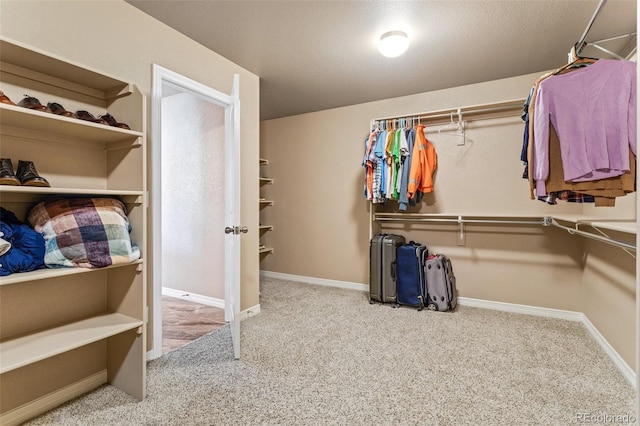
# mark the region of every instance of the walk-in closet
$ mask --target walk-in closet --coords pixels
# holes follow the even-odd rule
[[[97,425],[378,424],[472,425],[638,423],[640,414],[640,300],[637,252],[637,78],[637,0],[520,1],[198,1],[129,0],[93,1],[0,1],[0,207],[31,230],[32,208],[53,198],[110,199],[131,241],[125,262],[117,264],[43,264],[30,271],[7,270],[6,253],[15,253],[17,241],[0,230],[0,425],[93,424]],[[448,257],[455,273],[456,306],[445,312],[371,300],[371,241],[380,234],[394,234]],[[162,277],[179,297],[216,308],[215,328],[181,346],[162,351]],[[200,123],[217,130],[197,139],[184,129],[203,112],[203,102],[218,110],[217,120]],[[194,96],[192,104],[162,102],[181,84]],[[184,308],[179,323],[202,323]],[[396,40],[404,51],[390,53],[388,43]],[[202,149],[215,141],[218,151]]]

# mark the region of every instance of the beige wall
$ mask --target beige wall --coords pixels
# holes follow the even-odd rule
[[[261,270],[358,283],[368,284],[369,203],[362,196],[364,172],[361,166],[365,138],[368,134],[370,119],[525,98],[533,82],[542,72],[523,76],[261,122],[261,156],[269,159],[269,176],[276,180],[262,191],[276,204],[261,211],[261,222],[275,225],[262,239],[276,251],[261,261]],[[383,229],[426,244],[432,251],[447,254],[452,258],[460,296],[574,311],[584,312],[631,367],[634,363],[634,299],[635,268],[632,257],[612,246],[596,247],[581,238],[557,229],[539,226],[466,225],[466,244],[457,246],[456,225],[386,224]],[[426,196],[418,211],[428,213],[542,216],[563,213],[583,214],[584,206],[560,202],[556,207],[529,199],[528,183],[520,178],[523,169],[519,159],[524,124],[518,117],[468,122],[465,145],[459,145],[455,136],[439,134],[436,127],[430,128],[427,136],[434,144],[439,158],[434,192]],[[635,217],[635,195],[608,209],[599,208],[599,214],[614,217]],[[597,298],[604,298],[604,310],[595,308]],[[397,211],[397,205],[393,202],[384,210]],[[609,261],[615,261],[609,270],[603,270]],[[630,326],[613,327],[619,321]]]
[[[3,36],[32,47],[136,84],[147,97],[147,117],[150,121],[152,64],[157,64],[225,93],[231,93],[234,72],[240,74],[242,185],[242,224],[249,227],[250,232],[242,236],[242,291],[241,310],[258,304],[258,283],[259,275],[257,250],[258,240],[258,210],[256,200],[258,196],[259,80],[256,76],[122,1],[32,1],[16,2],[2,1],[0,5],[0,31]],[[149,277],[147,299],[150,306],[153,298],[152,262],[147,262],[147,269]],[[153,135],[148,135],[149,170],[152,174],[151,166]],[[152,242],[148,241],[145,259],[152,260]],[[149,236],[154,227],[150,221]],[[149,122],[146,129],[152,129]],[[149,340],[153,333],[148,333]]]

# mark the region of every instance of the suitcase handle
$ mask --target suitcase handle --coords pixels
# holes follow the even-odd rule
[[[391,276],[394,281],[396,280],[396,265],[397,261],[393,261],[391,264]]]

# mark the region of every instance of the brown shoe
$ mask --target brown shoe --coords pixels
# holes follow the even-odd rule
[[[30,109],[47,112],[52,112],[47,106],[41,104],[37,98],[26,95],[18,104],[19,106],[24,107]]]
[[[12,163],[10,159],[6,158],[2,158],[0,161],[0,185],[21,185],[20,180],[16,176],[14,172]]]
[[[4,93],[3,91],[0,91],[0,103],[8,104],[11,105],[15,105],[15,103],[8,98]]]
[[[50,187],[49,183],[46,179],[39,176],[37,171],[33,162],[27,161],[19,160],[18,166],[16,174],[22,185],[27,186],[46,187]]]
[[[57,115],[59,115],[67,117],[74,117],[74,113],[70,111],[67,111],[63,106],[58,103],[52,102],[48,102],[47,106],[51,111],[53,113]]]
[[[75,116],[77,118],[83,120],[101,124],[105,125],[109,125],[108,124],[105,120],[101,118],[97,118],[87,111],[83,110],[78,110],[80,111],[76,111]]]
[[[99,118],[104,119],[110,126],[117,127],[125,129],[130,130],[130,128],[127,124],[123,123],[119,123],[111,114],[107,113],[107,114],[99,116]]]

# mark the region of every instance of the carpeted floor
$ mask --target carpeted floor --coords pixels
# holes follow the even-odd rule
[[[580,323],[465,307],[448,314],[369,304],[366,293],[264,278],[261,284],[261,313],[242,322],[242,360],[234,361],[228,325],[148,364],[148,396],[142,403],[108,385],[31,421],[30,425],[456,425],[565,425],[578,423],[585,415],[634,415],[634,390]]]

